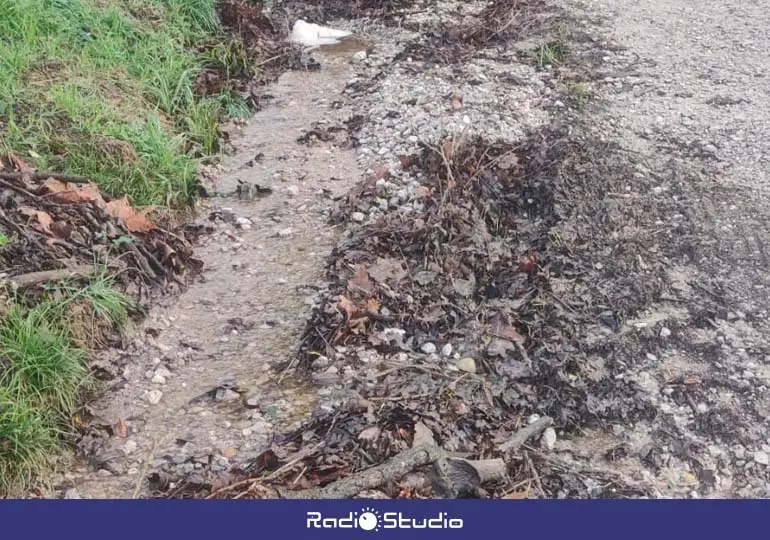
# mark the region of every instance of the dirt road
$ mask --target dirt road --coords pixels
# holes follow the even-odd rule
[[[271,447],[278,463],[290,463],[298,449],[319,449],[292,471],[293,482],[313,486],[321,476],[365,468],[407,447],[415,424],[423,421],[447,450],[486,455],[534,414],[553,416],[556,430],[510,463],[511,481],[488,492],[497,497],[526,485],[532,497],[660,496],[669,497],[765,497],[770,463],[770,439],[765,428],[770,413],[767,267],[770,80],[764,40],[770,13],[757,2],[596,0],[590,3],[541,6],[521,14],[528,25],[482,33],[486,4],[442,2],[394,18],[338,20],[372,44],[368,54],[321,53],[321,73],[287,73],[270,92],[276,100],[246,127],[218,190],[232,193],[238,179],[272,187],[272,194],[245,201],[233,196],[215,199],[210,206],[216,228],[200,255],[210,269],[206,280],[155,313],[130,351],[113,352],[113,363],[123,365],[116,388],[92,406],[103,425],[129,424],[128,436],[95,436],[84,441],[93,469],[68,475],[82,497],[122,497],[176,489],[144,482],[194,477],[196,487]],[[275,364],[289,360],[305,382],[286,383]]]

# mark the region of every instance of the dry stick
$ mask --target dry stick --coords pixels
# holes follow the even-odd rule
[[[72,268],[68,268],[34,272],[23,274],[9,278],[11,282],[21,288],[32,286],[41,283],[53,281],[58,281],[69,278],[80,277],[90,277],[95,271],[95,267],[82,265]]]
[[[515,452],[528,441],[527,440],[538,435],[553,424],[553,419],[547,416],[545,416],[540,418],[536,421],[526,426],[518,431],[500,446],[500,451],[505,452]]]
[[[90,180],[81,176],[74,176],[61,174],[53,172],[31,172],[27,173],[17,172],[0,172],[0,178],[2,179],[15,180],[27,178],[34,180],[45,180],[49,178],[54,178],[65,182],[76,183],[89,183]]]

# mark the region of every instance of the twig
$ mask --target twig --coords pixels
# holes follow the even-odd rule
[[[29,287],[41,283],[53,281],[60,281],[68,278],[81,277],[88,277],[94,273],[94,267],[82,265],[72,268],[56,269],[52,270],[26,273],[16,276],[10,278],[11,282],[21,288]]]
[[[521,448],[527,441],[529,439],[538,435],[553,424],[553,420],[551,417],[545,416],[540,418],[536,421],[526,426],[518,431],[500,446],[500,451],[505,452],[514,452]]]
[[[0,172],[0,179],[15,180],[27,178],[33,180],[45,180],[49,178],[54,178],[64,182],[77,183],[89,183],[90,179],[80,176],[65,175],[53,172],[31,172],[27,173],[17,172]]]

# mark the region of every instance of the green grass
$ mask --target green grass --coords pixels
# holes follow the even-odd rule
[[[562,64],[567,54],[565,46],[557,42],[551,42],[547,43],[544,43],[538,46],[534,53],[536,65],[542,69],[548,67],[556,67]]]
[[[71,420],[83,391],[92,387],[93,382],[86,363],[86,344],[80,338],[97,334],[102,327],[122,327],[127,324],[132,304],[129,299],[116,291],[107,277],[99,276],[83,287],[63,283],[48,289],[44,298],[32,307],[20,298],[10,301],[0,317],[0,494],[6,494],[46,471],[54,454],[61,448],[63,435],[71,430]]]
[[[195,192],[197,159],[218,151],[218,121],[227,116],[242,116],[249,111],[242,99],[228,91],[205,97],[195,95],[196,76],[207,67],[228,71],[249,69],[243,47],[222,39],[211,0],[0,0],[0,128],[0,151],[13,152],[40,169],[92,177],[110,196],[128,195],[134,204],[187,204]]]
[[[570,106],[577,110],[582,111],[585,107],[590,97],[589,85],[585,82],[569,82],[567,85],[567,90]]]

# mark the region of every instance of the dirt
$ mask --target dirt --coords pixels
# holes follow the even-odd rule
[[[96,427],[80,444],[90,463],[69,475],[80,496],[267,496],[255,486],[272,482],[296,490],[325,485],[383,462],[416,444],[418,427],[427,428],[444,450],[485,458],[501,457],[501,442],[539,415],[553,418],[555,430],[507,459],[507,478],[474,493],[479,497],[765,497],[770,451],[763,426],[767,418],[767,319],[766,140],[755,136],[768,126],[767,82],[758,37],[769,21],[760,6],[710,1],[695,9],[682,0],[639,5],[629,0],[603,0],[565,5],[507,1],[488,8],[438,1],[427,16],[420,5],[404,17],[399,3],[363,2],[340,14],[364,37],[371,59],[352,61],[359,44],[319,53],[320,71],[287,73],[269,91],[275,99],[235,138],[239,146],[202,213],[216,229],[196,254],[206,264],[205,280],[155,311],[129,350],[115,351],[101,362],[117,373],[116,387],[90,406]],[[369,496],[435,497],[424,470],[390,482]],[[560,42],[567,52],[555,66],[538,65],[533,50],[547,42]],[[483,33],[484,13],[504,14],[522,25]],[[388,20],[378,27],[361,12],[388,9]],[[521,99],[514,115],[500,115],[503,98]],[[458,53],[459,66],[441,51],[446,46]]]

